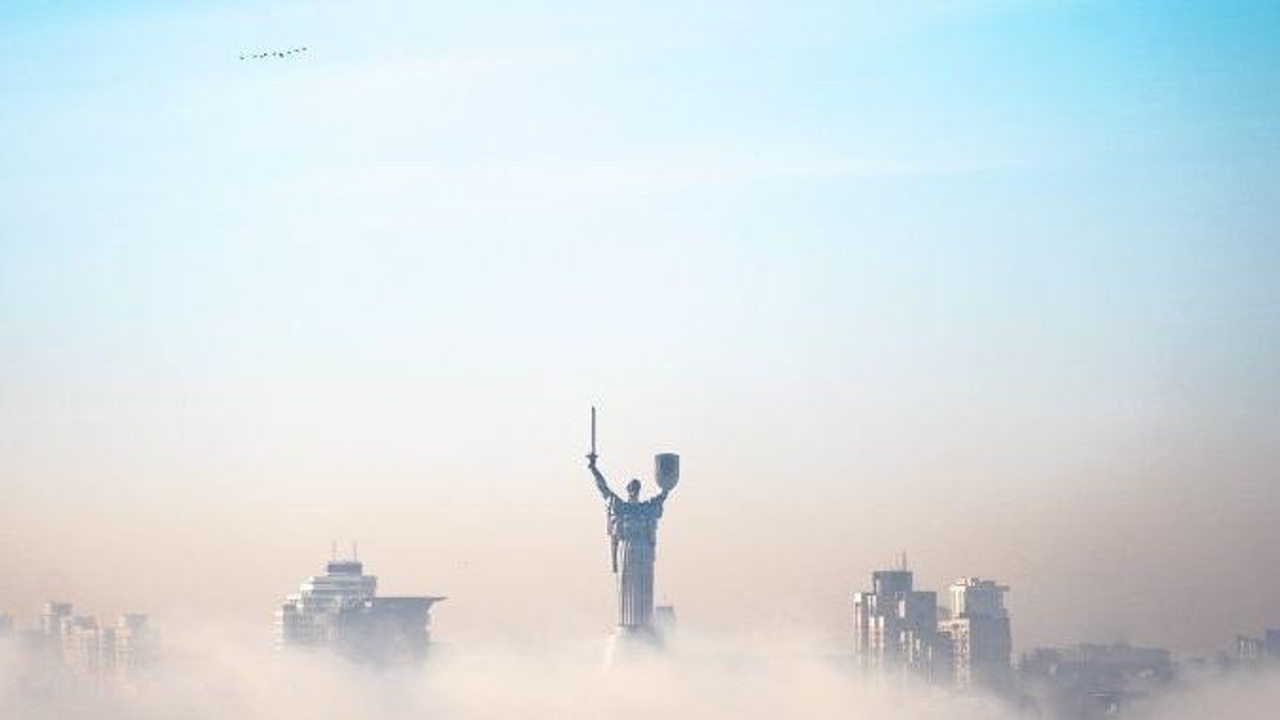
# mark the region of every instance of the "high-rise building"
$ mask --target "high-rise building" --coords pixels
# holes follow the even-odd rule
[[[49,667],[58,667],[79,681],[97,685],[99,690],[124,691],[135,689],[140,670],[154,665],[159,653],[158,635],[148,622],[147,615],[134,613],[124,614],[113,624],[100,623],[94,616],[72,614],[73,604],[49,601],[42,607],[40,628],[29,636],[30,646]]]
[[[343,608],[359,605],[375,598],[377,577],[363,575],[363,565],[357,560],[335,560],[327,563],[325,575],[310,577],[301,584],[299,592],[288,595],[285,602],[277,612],[276,628],[278,643],[284,646],[329,646],[339,638],[338,616]]]
[[[951,682],[959,689],[981,688],[993,690],[1003,690],[1009,688],[1012,682],[1011,654],[1012,650],[1010,619],[1003,603],[1003,595],[1009,588],[993,581],[974,578],[962,578],[950,585],[951,609],[949,617],[939,620],[939,641],[946,649],[940,654],[948,657]]]
[[[1242,665],[1251,666],[1280,663],[1280,629],[1268,629],[1263,637],[1238,636],[1236,640],[1236,662]]]
[[[330,648],[355,661],[382,665],[419,661],[426,656],[430,638],[429,630],[431,606],[446,598],[429,596],[409,597],[376,597],[376,576],[363,575],[363,565],[358,560],[334,560],[327,564],[325,575],[311,577],[302,583],[299,592],[290,594],[276,613],[276,630],[278,646],[297,648],[315,647]]]
[[[73,607],[71,603],[48,601],[43,606],[41,616],[41,632],[47,638],[55,639],[61,637],[62,620],[71,616]]]
[[[97,679],[102,665],[102,634],[96,619],[90,616],[62,616],[58,635],[63,667],[77,675],[86,678]]]
[[[937,601],[935,592],[913,590],[913,573],[907,569],[905,559],[898,569],[877,571],[872,574],[872,591],[855,593],[854,602],[855,626],[855,652],[858,664],[865,670],[885,673],[914,672],[928,679],[932,678],[936,647]]]
[[[115,626],[111,628],[109,648],[110,658],[103,662],[104,670],[109,668],[121,686],[134,687],[140,673],[151,667],[155,661],[158,649],[158,636],[145,614],[129,613],[120,617]]]
[[[1263,640],[1257,637],[1245,636],[1236,636],[1236,647],[1235,660],[1238,664],[1250,666],[1259,664],[1265,660],[1266,656]]]

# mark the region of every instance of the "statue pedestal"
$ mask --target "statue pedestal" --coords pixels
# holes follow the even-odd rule
[[[606,673],[614,668],[656,658],[663,654],[665,647],[661,633],[653,626],[619,626],[609,637],[607,642],[604,666]]]

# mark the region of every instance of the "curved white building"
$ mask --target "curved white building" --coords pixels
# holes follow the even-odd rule
[[[446,598],[429,596],[411,597],[376,597],[377,577],[363,574],[363,564],[356,560],[334,560],[327,562],[325,575],[311,576],[301,584],[298,592],[289,595],[276,613],[275,627],[278,646],[284,648],[331,647],[353,660],[375,664],[393,664],[422,660],[426,655],[429,642],[430,608],[437,602]]]

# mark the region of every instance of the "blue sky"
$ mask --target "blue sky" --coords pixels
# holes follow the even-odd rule
[[[530,476],[547,485],[573,473],[583,407],[600,402],[621,445],[617,472],[642,472],[647,454],[678,443],[715,486],[768,504],[782,475],[810,502],[837,507],[904,498],[922,508],[939,577],[960,573],[967,557],[991,557],[986,571],[1028,587],[1028,625],[1051,594],[1047,555],[1011,553],[999,534],[953,553],[956,510],[1047,517],[1075,496],[1067,481],[1094,495],[1046,536],[1105,518],[1116,527],[1163,528],[1172,492],[1208,507],[1230,494],[1225,523],[1247,524],[1276,509],[1274,435],[1280,353],[1280,197],[1280,12],[1272,3],[976,2],[704,3],[96,3],[90,8],[7,2],[0,20],[0,399],[15,517],[42,518],[74,496],[95,503],[158,508],[192,492],[244,533],[262,524],[304,485],[336,508],[353,477],[382,500],[438,491],[421,478],[467,478],[518,496]],[[905,544],[890,525],[870,523],[836,576],[791,578],[823,590],[846,585]],[[1151,576],[1129,590],[1145,598],[1215,555],[1164,551],[1178,532],[1152,529]],[[369,528],[334,511],[305,521],[323,549],[333,533]],[[483,491],[449,488],[442,509],[463,517],[494,500]],[[1101,602],[1093,621],[1120,629],[1144,614]],[[312,52],[291,60],[239,61],[239,53],[306,45]],[[54,520],[26,520],[33,548],[64,529]],[[1275,586],[1249,590],[1255,609],[1280,601]],[[1247,630],[1206,623],[1205,635]],[[30,578],[14,598],[42,593]]]

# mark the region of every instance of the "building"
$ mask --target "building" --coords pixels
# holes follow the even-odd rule
[[[655,629],[665,642],[672,640],[675,636],[677,625],[677,617],[675,605],[659,605],[655,607],[654,616],[654,625]]]
[[[1052,715],[1085,718],[1103,717],[1120,713],[1133,702],[1163,689],[1174,679],[1176,669],[1167,650],[1159,648],[1136,647],[1122,643],[1113,645],[1081,644],[1063,648],[1037,648],[1022,656],[1019,669],[1023,686]]]
[[[1009,588],[993,581],[974,578],[961,578],[950,586],[951,609],[948,617],[939,620],[939,644],[946,648],[938,654],[949,662],[949,669],[936,671],[936,675],[949,674],[951,683],[958,689],[965,690],[978,688],[997,691],[1007,691],[1012,685],[1012,644],[1010,620],[1002,598]]]
[[[73,605],[68,603],[53,601],[48,601],[42,606],[41,621],[41,631],[44,637],[54,639],[61,637],[62,620],[71,616]]]
[[[353,661],[376,665],[386,665],[418,662],[425,658],[430,642],[430,611],[433,605],[446,598],[429,596],[407,597],[377,597],[376,592],[377,577],[363,574],[363,564],[357,560],[333,560],[327,564],[325,574],[311,577],[302,583],[298,592],[289,595],[276,613],[277,644],[283,648],[326,648],[334,650]]]
[[[937,622],[937,600],[935,592],[913,590],[913,573],[906,568],[905,558],[898,569],[877,571],[872,574],[872,590],[856,593],[854,598],[855,654],[857,663],[864,671],[889,674],[911,673],[932,681],[935,655],[938,651]]]
[[[42,672],[38,676],[37,685],[43,682],[54,683],[53,687],[66,680],[107,692],[136,691],[141,672],[154,666],[159,656],[158,634],[149,626],[147,615],[135,613],[122,615],[115,624],[107,624],[92,616],[73,614],[73,604],[50,601],[43,605],[38,629],[26,632],[21,639]]]
[[[1280,663],[1280,629],[1268,629],[1263,637],[1238,636],[1236,640],[1236,655],[1235,660],[1238,664],[1248,667],[1256,667]]]
[[[90,616],[63,616],[61,620],[58,636],[62,665],[73,674],[82,678],[97,680],[102,667],[103,649],[104,645],[102,635],[97,620]]]
[[[338,616],[343,608],[360,605],[373,599],[376,593],[376,577],[363,575],[362,562],[335,559],[327,564],[325,575],[311,577],[302,583],[298,593],[290,594],[277,612],[276,627],[278,643],[283,646],[297,647],[312,646],[331,646],[339,637]]]
[[[1263,639],[1247,636],[1237,636],[1235,650],[1235,662],[1240,665],[1247,666],[1256,666],[1266,661],[1267,658]]]
[[[158,639],[145,614],[130,613],[121,616],[114,625],[100,624],[96,618],[89,616],[67,616],[62,618],[58,639],[62,667],[83,679],[114,683],[121,687],[134,687],[140,672],[153,666],[158,653]]]
[[[103,661],[104,672],[109,671],[115,681],[125,689],[134,689],[141,675],[154,666],[158,653],[158,636],[145,614],[130,613],[121,616],[111,631],[106,647],[111,656]]]

